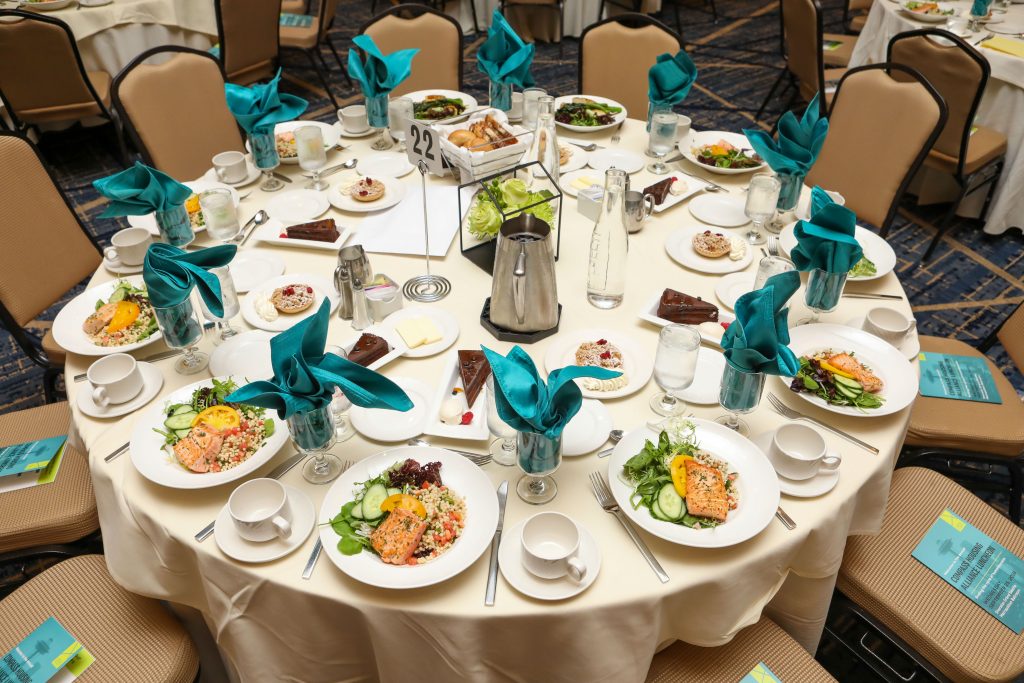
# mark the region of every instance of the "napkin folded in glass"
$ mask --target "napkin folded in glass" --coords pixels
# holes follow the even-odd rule
[[[278,93],[281,74],[280,68],[274,78],[264,84],[257,84],[247,87],[229,83],[225,84],[225,94],[228,107],[238,122],[247,133],[266,132],[278,123],[295,120],[306,111],[308,104],[305,100],[294,95]]]
[[[856,216],[851,210],[834,202],[822,188],[816,186],[812,189],[810,219],[799,221],[794,228],[797,244],[790,256],[799,271],[821,270],[832,273],[846,273],[863,257],[863,250],[855,238]]]
[[[521,89],[535,86],[531,70],[534,55],[534,45],[524,43],[499,10],[495,8],[487,38],[477,51],[478,69],[492,81],[504,84],[511,84]]]
[[[349,49],[347,66],[349,76],[359,84],[364,96],[375,97],[389,93],[410,75],[412,59],[420,49],[410,49],[398,50],[388,55],[384,55],[369,35],[361,34],[354,37],[353,43],[366,53],[365,65],[355,49]]]
[[[826,138],[829,124],[827,118],[820,116],[819,94],[815,95],[799,120],[793,111],[786,112],[779,121],[777,138],[773,138],[763,130],[746,129],[743,131],[750,142],[752,147],[768,164],[777,173],[804,176],[810,171],[817,159]]]
[[[135,162],[133,166],[125,170],[93,182],[93,186],[105,197],[111,200],[100,217],[146,215],[158,211],[166,211],[183,204],[192,193],[191,189],[166,174],[139,162]]]
[[[789,340],[787,302],[800,286],[800,277],[795,270],[771,276],[762,288],[741,295],[734,306],[735,318],[724,334],[721,345],[728,362],[736,369],[749,373],[760,373],[792,377],[799,369],[799,362],[788,346]]]
[[[176,307],[188,297],[193,288],[198,287],[199,293],[210,312],[217,317],[223,316],[222,292],[218,277],[207,271],[229,264],[237,252],[236,245],[222,245],[188,252],[164,243],[155,243],[149,246],[144,262],[143,275],[151,302],[158,308]]]
[[[658,56],[655,63],[649,70],[649,100],[652,105],[669,106],[678,104],[686,98],[696,80],[698,72],[694,63],[685,50],[680,50],[675,56],[667,53]]]

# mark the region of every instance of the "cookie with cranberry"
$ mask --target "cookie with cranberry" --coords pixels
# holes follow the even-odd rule
[[[287,314],[295,314],[309,309],[315,301],[315,293],[312,287],[306,284],[290,284],[274,290],[270,299],[272,304],[279,312]]]
[[[692,240],[693,247],[696,252],[701,255],[710,258],[718,258],[724,256],[730,252],[732,248],[732,244],[730,239],[721,233],[713,233],[709,230],[695,234]]]
[[[365,177],[356,182],[350,189],[350,196],[357,201],[364,202],[372,202],[378,200],[384,196],[385,190],[385,186],[383,182],[369,177]]]

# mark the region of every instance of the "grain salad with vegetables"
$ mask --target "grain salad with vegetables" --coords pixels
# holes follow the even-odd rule
[[[115,285],[114,292],[105,300],[101,299],[96,302],[94,312],[83,321],[82,329],[89,341],[98,346],[107,347],[125,346],[143,341],[157,332],[158,327],[154,311],[145,286],[138,287],[125,280],[120,280]]]

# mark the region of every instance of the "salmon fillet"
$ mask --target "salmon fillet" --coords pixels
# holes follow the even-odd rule
[[[86,319],[83,323],[82,328],[85,333],[91,335],[97,334],[107,327],[112,320],[117,310],[117,303],[109,303],[103,305],[90,315]]]
[[[419,544],[421,538],[427,527],[427,523],[418,516],[414,512],[400,508],[395,508],[378,528],[372,533],[370,538],[372,546],[385,563],[400,565],[407,564]]]
[[[883,384],[882,380],[869,370],[855,358],[846,353],[841,353],[828,357],[827,362],[832,366],[850,374],[860,383],[866,392],[872,393],[876,393],[883,388]]]
[[[174,445],[173,450],[175,456],[179,463],[193,472],[202,473],[208,472],[215,456],[220,450],[223,443],[223,438],[220,433],[208,429],[201,424],[191,429],[187,436]]]
[[[686,482],[686,503],[689,514],[699,517],[705,517],[725,522],[728,512],[728,500],[722,473],[717,469],[703,465],[693,460],[687,460],[685,464],[687,477]]]

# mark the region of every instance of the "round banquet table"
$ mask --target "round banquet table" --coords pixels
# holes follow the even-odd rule
[[[764,609],[811,651],[819,639],[848,534],[873,534],[880,528],[893,465],[905,434],[909,409],[888,416],[857,418],[822,412],[789,395],[778,378],[769,378],[766,391],[879,447],[878,456],[823,431],[829,445],[844,454],[838,486],[815,500],[783,497],[781,505],[798,525],[789,532],[775,519],[757,536],[735,547],[708,550],[678,546],[639,531],[671,578],[661,584],[615,519],[596,504],[586,478],[591,471],[607,472],[608,460],[589,455],[565,459],[556,474],[558,497],[540,509],[526,504],[510,491],[505,519],[506,529],[539,510],[564,511],[596,536],[603,560],[593,586],[569,601],[551,603],[525,598],[500,578],[495,607],[484,607],[488,552],[460,575],[432,587],[393,592],[364,585],[339,572],[324,553],[309,581],[299,578],[316,539],[312,535],[290,556],[260,565],[238,563],[221,553],[213,537],[199,544],[193,537],[223,507],[234,485],[198,490],[167,489],[142,478],[127,455],[105,463],[105,456],[128,440],[137,415],[101,422],[74,411],[74,421],[89,453],[111,575],[128,590],[192,607],[203,614],[224,658],[243,681],[642,681],[657,646],[675,638],[708,647],[725,643],[742,628],[757,621]],[[663,240],[672,229],[698,223],[683,206],[656,216],[630,239],[628,287],[621,307],[598,311],[584,297],[591,223],[577,212],[575,199],[564,198],[561,257],[556,266],[563,333],[583,328],[613,328],[655,353],[658,330],[636,316],[653,295],[667,286],[713,301],[716,278],[683,269],[667,256]],[[435,270],[453,281],[453,293],[434,306],[454,314],[462,329],[454,348],[473,349],[484,344],[505,354],[513,345],[495,340],[478,323],[491,278],[460,254],[457,238],[444,258],[432,262]],[[244,249],[275,248],[291,273],[316,272],[328,277],[335,265],[334,253],[262,245],[253,238]],[[647,404],[657,387],[652,381],[637,395],[605,402],[617,427],[631,431],[654,417]],[[382,368],[385,374],[436,382],[443,368],[443,354],[423,359],[400,359]],[[423,257],[370,254],[372,267],[399,282],[423,272]],[[356,461],[388,448],[358,435],[332,449],[340,458]],[[765,401],[747,418],[754,434],[776,428],[785,421]],[[879,302],[844,298],[838,310],[822,319],[840,324]],[[645,143],[644,121],[627,120],[619,147],[641,151]],[[167,359],[158,363],[166,380],[160,396],[208,375],[181,376]],[[903,293],[894,273],[874,281],[849,286],[863,292]],[[306,484],[297,466],[282,480],[305,491],[319,507],[327,487]],[[332,316],[328,343],[344,343],[358,337],[347,322]],[[331,152],[328,164],[372,154],[366,139],[353,141],[347,152]],[[520,470],[491,463],[482,468],[496,485],[507,478],[514,489]],[[256,189],[241,204],[242,217],[250,216],[272,197]],[[736,198],[750,176],[714,176]],[[554,336],[526,347],[539,366]],[[86,370],[90,359],[69,354],[67,377]],[[433,443],[481,451],[487,444],[430,438]],[[692,406],[698,418],[713,418],[723,411],[717,406]],[[331,210],[339,225],[358,227],[362,219]],[[290,443],[259,472],[263,474],[294,452]],[[805,314],[800,291],[794,297],[793,321]],[[634,186],[648,185],[655,178],[643,171],[632,178]],[[68,382],[70,405],[87,384]],[[159,342],[136,353],[140,358],[162,349]],[[279,170],[298,179],[298,166],[281,166]],[[415,171],[403,180],[411,187],[421,181]],[[609,146],[610,132],[589,136]],[[115,277],[101,269],[93,284]],[[446,219],[454,221],[458,212],[453,201]],[[910,314],[906,301],[892,303]],[[209,334],[201,347],[212,350]],[[431,185],[453,180],[430,178]]]
[[[1008,146],[1004,167],[985,220],[984,233],[1001,234],[1012,228],[1024,229],[1024,59],[979,45],[976,46],[989,62],[991,74],[976,115],[976,122],[1001,132],[1007,136]],[[889,40],[900,32],[937,26],[912,19],[899,11],[900,5],[894,0],[876,0],[873,4],[864,27],[859,35],[849,63],[850,67],[885,61]],[[956,186],[951,176],[923,168],[912,189],[924,204],[954,200]],[[988,25],[966,39],[972,46],[990,32],[1024,34],[1024,4],[1011,4],[1007,13],[993,15],[1000,21]],[[958,209],[958,214],[969,217],[979,217],[987,187],[969,196]],[[957,14],[967,14],[971,3],[964,0],[949,3],[957,8]]]

